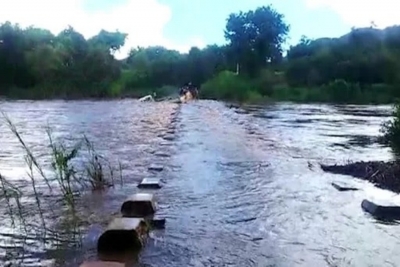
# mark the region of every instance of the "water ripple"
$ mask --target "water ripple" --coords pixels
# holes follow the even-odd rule
[[[139,266],[380,266],[394,266],[400,259],[394,251],[400,247],[399,232],[395,225],[385,225],[364,214],[360,206],[362,199],[400,200],[398,196],[376,188],[366,182],[324,173],[316,167],[318,162],[334,162],[350,160],[386,160],[392,157],[389,149],[375,142],[381,123],[391,114],[389,106],[297,105],[286,103],[263,106],[249,106],[242,109],[230,109],[216,101],[198,101],[182,106],[175,126],[176,134],[173,141],[165,141],[158,135],[171,128],[170,115],[176,105],[161,103],[140,103],[128,100],[110,102],[72,101],[5,102],[1,104],[36,153],[43,152],[44,142],[43,128],[50,122],[56,135],[72,141],[85,133],[105,155],[123,163],[126,185],[98,194],[86,193],[79,202],[80,214],[87,219],[79,226],[85,230],[92,224],[104,227],[112,215],[117,215],[122,200],[129,194],[135,192],[137,182],[144,177],[160,177],[166,185],[157,192],[161,211],[167,218],[167,230],[156,232],[141,256]],[[46,259],[56,259],[59,266],[75,266],[85,258],[95,258],[93,249],[83,250],[62,242],[40,246],[35,235],[30,240],[35,244],[30,251],[23,247],[25,237],[1,228],[0,243],[0,254],[26,252],[24,266],[32,266]],[[27,191],[29,187],[25,179],[25,169],[21,150],[5,125],[0,124],[0,171]],[[334,180],[345,180],[363,190],[341,194],[329,185]],[[164,171],[157,173],[147,172],[147,166],[155,161],[165,165]],[[62,211],[57,220],[60,225],[67,225],[68,218]],[[156,157],[155,151],[169,152],[169,157]],[[6,210],[2,208],[2,220],[7,218]],[[27,199],[32,199],[32,194],[27,193]],[[12,239],[14,244],[6,243]]]

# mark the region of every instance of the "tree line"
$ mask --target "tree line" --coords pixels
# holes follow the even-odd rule
[[[400,90],[397,86],[400,80],[400,26],[394,26],[381,30],[372,27],[353,29],[347,34],[339,38],[322,38],[313,40],[303,37],[297,45],[291,46],[284,54],[283,47],[290,31],[290,26],[286,22],[284,16],[270,5],[245,12],[232,13],[227,17],[224,33],[227,45],[210,45],[202,49],[193,46],[188,53],[183,53],[160,46],[132,48],[127,58],[120,60],[115,59],[114,55],[125,43],[128,34],[102,30],[94,37],[87,39],[73,28],[69,27],[56,35],[47,30],[34,27],[22,28],[17,24],[7,22],[0,25],[0,95],[12,98],[61,98],[112,97],[127,96],[138,97],[151,92],[157,92],[158,97],[176,93],[178,87],[189,81],[200,86],[201,97],[242,101],[263,101],[268,99],[302,101],[363,102],[390,102],[400,95]]]

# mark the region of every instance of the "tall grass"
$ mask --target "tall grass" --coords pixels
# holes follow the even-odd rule
[[[52,172],[51,177],[45,174],[44,168],[23,139],[21,135],[9,118],[3,113],[5,119],[10,129],[19,142],[25,154],[25,159],[28,169],[28,176],[31,182],[31,187],[36,195],[38,195],[37,186],[38,180],[44,181],[51,192],[55,190],[53,181],[56,181],[56,185],[57,189],[61,190],[61,195],[65,201],[70,207],[74,207],[75,202],[74,198],[86,189],[90,188],[93,190],[102,190],[115,184],[114,174],[117,169],[120,173],[120,181],[122,184],[122,169],[120,163],[118,169],[113,167],[110,161],[96,151],[94,144],[85,135],[73,145],[67,146],[63,140],[54,140],[50,126],[46,130],[50,151]],[[35,177],[34,173],[38,173],[39,177]]]
[[[392,103],[396,94],[396,88],[392,86],[383,84],[363,85],[350,83],[343,80],[334,80],[326,84],[312,87],[294,87],[287,84],[283,73],[267,70],[263,70],[256,78],[252,78],[226,71],[221,72],[211,79],[202,84],[200,92],[201,98],[207,98],[219,100],[227,100],[244,103],[265,103],[269,101],[290,101],[302,103],[322,102],[326,103],[357,104],[367,104]]]
[[[46,130],[49,150],[46,156],[50,157],[50,166],[44,165],[39,157],[35,155],[10,119],[3,113],[4,120],[22,148],[27,169],[27,176],[29,183],[27,191],[32,193],[28,196],[26,191],[18,188],[19,184],[1,174],[0,175],[0,201],[4,201],[4,206],[8,211],[8,216],[11,223],[10,227],[14,228],[18,227],[27,236],[34,234],[36,239],[57,241],[62,243],[75,242],[71,236],[63,238],[49,226],[53,222],[46,217],[57,218],[61,215],[54,212],[55,206],[44,196],[49,194],[43,191],[43,185],[49,190],[51,202],[60,203],[65,206],[72,216],[74,223],[81,220],[76,217],[77,199],[82,193],[93,190],[102,190],[115,185],[114,174],[119,171],[119,182],[123,184],[121,163],[115,169],[110,161],[96,151],[94,144],[84,135],[72,145],[67,145],[64,140],[54,138],[50,126]],[[26,198],[31,198],[33,194],[34,206],[25,204]],[[32,216],[38,216],[39,221],[32,220]]]
[[[379,131],[383,134],[381,140],[382,142],[390,145],[396,155],[400,156],[400,104],[398,103],[393,106],[395,107],[394,108],[392,114],[392,119],[389,120],[384,123]]]

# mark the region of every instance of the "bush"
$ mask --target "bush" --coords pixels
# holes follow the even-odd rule
[[[249,100],[259,100],[263,97],[254,89],[253,83],[249,80],[232,72],[228,71],[222,71],[216,76],[212,79],[201,85],[200,94],[200,98],[206,98],[220,100],[226,100],[237,101],[241,103],[245,102],[249,102]]]
[[[280,88],[284,87],[288,87],[285,80],[284,73],[280,72],[278,72],[268,69],[262,69],[259,76],[255,81],[254,84],[254,88],[256,88],[259,94],[263,96],[268,96],[268,97],[272,96],[276,88],[280,87]]]
[[[277,101],[312,102],[365,104],[386,103],[392,103],[397,88],[393,86],[382,84],[361,85],[357,83],[350,83],[342,79],[338,79],[317,87],[291,87],[286,83],[284,74],[270,69],[265,69],[260,71],[260,75],[252,79],[227,71],[220,72],[217,76],[203,84],[199,95],[203,98],[209,98],[219,100],[226,100],[242,102],[260,102],[268,98]]]
[[[381,129],[381,133],[383,133],[383,141],[391,146],[396,152],[400,152],[400,104],[396,104],[394,107],[394,110],[392,114],[393,118],[383,124]]]
[[[157,99],[158,98],[166,97],[170,96],[177,95],[179,91],[177,87],[175,86],[167,85],[165,85],[161,87],[156,89],[155,91]]]

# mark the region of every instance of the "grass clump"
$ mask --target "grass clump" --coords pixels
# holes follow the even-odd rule
[[[27,172],[27,176],[29,183],[12,180],[0,174],[0,198],[5,209],[3,216],[3,226],[16,230],[17,236],[0,234],[2,240],[11,239],[18,251],[19,242],[25,244],[26,240],[34,240],[58,246],[80,246],[82,240],[81,227],[86,218],[79,218],[77,210],[78,198],[82,193],[93,190],[102,190],[115,185],[114,174],[119,171],[121,184],[123,183],[122,176],[122,168],[120,162],[117,168],[96,150],[94,144],[85,136],[73,142],[67,142],[60,138],[55,138],[50,128],[46,129],[48,143],[46,145],[48,152],[39,157],[35,155],[10,119],[3,113],[6,124],[14,135],[23,151]],[[7,257],[0,259],[0,264]],[[66,210],[61,207],[66,207]]]
[[[399,154],[400,150],[400,104],[398,103],[393,106],[395,107],[394,108],[392,114],[392,119],[389,120],[385,122],[382,126],[380,130],[383,135],[381,140],[385,143],[390,145],[396,154]]]
[[[326,83],[315,85],[302,85],[288,84],[286,80],[283,72],[275,71],[268,69],[263,69],[259,74],[254,77],[247,76],[228,71],[222,71],[214,77],[206,82],[201,87],[200,96],[204,98],[233,101],[241,103],[260,103],[274,101],[288,101],[302,103],[324,103],[353,104],[366,104],[393,103],[393,97],[397,89],[396,87],[384,84],[373,84],[369,85],[349,82],[343,79],[336,79]]]
[[[117,169],[104,157],[96,151],[93,143],[85,136],[68,146],[63,140],[54,138],[50,128],[46,128],[49,152],[45,156],[50,158],[50,164],[41,163],[41,159],[35,156],[15,126],[7,116],[3,113],[4,118],[11,131],[18,141],[25,154],[24,158],[27,168],[27,173],[30,183],[27,191],[32,192],[34,198],[36,203],[37,214],[40,215],[43,228],[46,228],[46,221],[43,216],[44,210],[43,205],[48,202],[44,195],[60,200],[74,212],[77,198],[82,193],[88,190],[102,190],[115,185],[114,173],[118,170],[120,173],[120,181],[122,185],[122,168],[120,163]],[[16,182],[7,179],[0,173],[0,198],[5,199],[11,216],[19,213],[24,214],[21,202],[22,198],[27,197]],[[48,190],[44,190],[43,184]]]
[[[201,98],[207,98],[219,100],[223,99],[224,100],[236,101],[240,103],[243,103],[251,101],[253,102],[257,102],[262,99],[261,95],[258,91],[254,89],[254,84],[249,80],[232,72],[228,71],[223,71],[213,78],[202,85],[199,93]]]
[[[42,181],[45,182],[50,191],[54,191],[54,180],[57,187],[68,204],[72,206],[74,202],[74,196],[84,189],[90,188],[93,190],[100,190],[114,185],[114,169],[109,161],[99,153],[96,150],[93,143],[85,136],[78,140],[72,145],[67,146],[63,140],[55,140],[50,127],[46,129],[50,149],[49,153],[51,157],[51,168],[53,171],[51,175],[46,175],[43,167],[39,162],[21,136],[15,126],[5,114],[4,116],[10,129],[19,142],[25,153],[25,161],[29,169],[28,174],[32,183],[32,189],[35,190],[38,177],[33,174],[38,173]],[[118,170],[122,172],[120,164]]]

